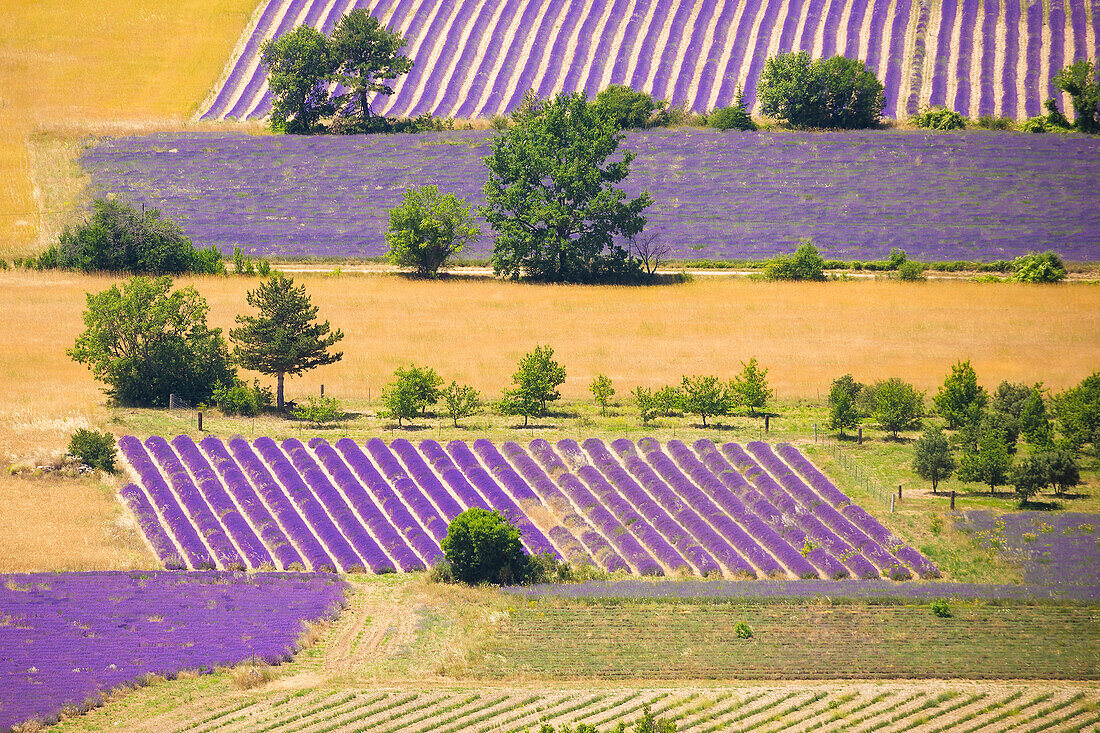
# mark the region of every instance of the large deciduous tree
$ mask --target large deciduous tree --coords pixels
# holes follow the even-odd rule
[[[888,432],[896,439],[900,431],[919,428],[923,412],[924,393],[919,391],[912,385],[898,378],[891,378],[875,384],[871,389],[874,404],[873,415],[883,429]]]
[[[913,468],[920,477],[932,483],[933,493],[937,492],[939,482],[949,478],[957,466],[956,461],[947,438],[940,427],[928,426],[915,444]]]
[[[1061,69],[1052,80],[1053,85],[1070,95],[1075,114],[1074,127],[1083,132],[1094,134],[1100,132],[1100,78],[1098,78],[1098,70],[1092,61],[1081,59]]]
[[[884,86],[861,60],[836,56],[814,60],[804,51],[776,55],[766,60],[758,90],[762,113],[797,127],[858,129],[879,124],[885,104]]]
[[[342,352],[331,352],[330,348],[343,339],[344,334],[339,329],[332,331],[328,321],[321,323],[316,321],[318,309],[312,303],[304,285],[295,288],[293,279],[277,274],[247,294],[247,302],[260,312],[254,316],[237,316],[236,320],[240,327],[230,330],[230,336],[234,344],[234,355],[241,367],[277,377],[276,408],[282,412],[284,404],[284,379],[286,375],[296,376],[322,365],[332,364],[342,358]]]
[[[481,232],[470,213],[470,205],[453,194],[442,194],[435,185],[406,188],[401,205],[390,211],[390,225],[385,237],[390,249],[386,258],[397,267],[414,269],[419,276],[434,277],[450,258],[480,238]]]
[[[979,421],[989,400],[988,393],[978,385],[976,373],[969,361],[961,361],[952,366],[950,373],[933,399],[937,413],[946,420],[949,428],[954,429]]]
[[[272,97],[271,125],[276,130],[298,134],[307,134],[314,131],[321,119],[332,114],[335,108],[328,89],[332,76],[335,60],[327,38],[319,31],[304,24],[277,38],[269,39],[262,44],[260,57],[268,72],[268,82]]]
[[[635,275],[639,267],[626,248],[616,243],[616,238],[629,239],[642,231],[647,220],[642,212],[653,202],[646,191],[632,200],[617,186],[627,178],[634,153],[625,150],[620,160],[609,162],[623,138],[614,121],[591,106],[583,93],[560,94],[549,100],[534,100],[513,115],[514,124],[498,133],[492,143],[492,154],[485,159],[490,175],[484,187],[487,202],[480,211],[496,232],[493,259],[494,272],[505,277],[560,282],[621,279]]]
[[[334,69],[332,78],[349,91],[336,100],[342,115],[359,118],[363,123],[372,113],[370,104],[371,94],[390,95],[394,92],[387,82],[408,73],[414,62],[399,52],[408,42],[400,34],[390,32],[364,9],[358,7],[342,17],[335,27],[330,42]]]

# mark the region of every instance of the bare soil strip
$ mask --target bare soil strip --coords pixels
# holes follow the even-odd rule
[[[605,58],[601,59],[600,81],[596,87],[601,90],[610,85],[616,59],[621,46],[629,29],[631,15],[625,13],[620,17],[616,19],[618,25],[612,42]],[[586,82],[592,73],[595,62],[595,55],[598,50],[598,39],[603,37],[608,31],[608,25],[614,5],[613,0],[609,0],[600,21],[600,34],[589,45],[588,53],[585,64],[578,80]],[[565,72],[569,64],[563,62],[561,71]],[[577,27],[581,27],[582,23],[578,22]]]
[[[741,23],[746,8],[747,0],[735,0],[738,4],[735,14],[727,29],[726,36],[721,46],[724,50],[720,62],[716,68],[714,81],[711,87],[710,97],[705,106],[707,110],[713,109],[716,105],[721,86],[721,81],[726,78],[732,55],[732,42]]]
[[[457,4],[446,2],[446,0],[439,0],[424,20],[413,32],[414,36],[404,35],[410,42],[405,51],[405,55],[412,59],[419,59],[423,57],[421,50],[428,43],[434,45],[440,41],[436,38],[428,39],[428,33],[436,18],[443,9],[454,10]],[[403,90],[408,80],[408,75],[403,75],[397,79],[392,86],[393,94],[388,96],[386,103],[379,114],[384,115],[390,114],[397,99]],[[412,11],[409,15],[410,29],[417,13]]]

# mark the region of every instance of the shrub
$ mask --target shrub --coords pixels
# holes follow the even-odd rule
[[[742,90],[739,85],[734,105],[714,110],[707,117],[708,126],[724,131],[734,129],[744,131],[749,131],[757,129],[745,102]]]
[[[415,270],[417,275],[435,278],[440,268],[445,267],[450,259],[480,238],[481,232],[470,213],[470,205],[453,194],[441,194],[437,186],[426,185],[419,187],[410,187],[405,190],[402,203],[389,212],[390,224],[385,236],[389,249],[386,260],[398,267]]]
[[[925,265],[911,260],[907,260],[899,265],[897,269],[898,278],[903,281],[913,282],[926,280],[926,276],[924,275]]]
[[[598,93],[592,102],[596,110],[612,120],[619,129],[640,128],[648,126],[653,115],[662,111],[667,104],[663,101],[654,99],[649,93],[637,91],[622,85],[611,85]]]
[[[73,435],[68,446],[68,453],[85,465],[108,472],[113,473],[115,469],[115,459],[118,452],[113,434],[106,432],[101,433],[97,431],[82,428],[77,430]]]
[[[814,60],[804,51],[776,55],[767,59],[760,79],[758,91],[762,113],[798,127],[835,128],[854,129],[872,127],[879,123],[885,104],[884,86],[867,67],[863,61],[839,56]]]
[[[454,379],[451,384],[440,392],[440,396],[444,404],[445,412],[453,421],[456,428],[458,427],[458,420],[476,414],[481,411],[481,404],[480,393],[472,387],[467,385],[459,385]]]
[[[527,558],[523,551],[519,529],[513,525],[499,512],[473,507],[459,514],[450,524],[446,535],[441,542],[441,547],[455,579],[466,584],[495,583],[503,584],[521,582],[526,578]]]
[[[966,119],[956,111],[940,107],[935,108],[927,108],[921,112],[910,117],[910,122],[918,127],[942,131],[947,131],[966,128]]]
[[[258,380],[254,380],[251,387],[241,380],[237,379],[230,383],[217,385],[213,390],[211,400],[221,412],[227,415],[239,415],[247,417],[251,417],[269,409],[273,406],[275,397],[271,388],[261,387]]]
[[[796,280],[821,281],[825,280],[824,268],[825,262],[809,239],[802,241],[793,255],[778,255],[767,262],[765,266],[765,276],[772,280]]]
[[[931,604],[932,614],[938,618],[947,618],[951,617],[951,613],[947,601],[943,599],[936,599]]]
[[[307,397],[305,403],[294,408],[291,413],[296,419],[306,421],[318,427],[337,422],[343,417],[343,410],[337,398],[312,396]]]
[[[1051,250],[1043,253],[1031,252],[1014,259],[1011,265],[1012,273],[1010,280],[1017,282],[1042,283],[1050,283],[1062,281],[1068,273],[1060,257]]]
[[[1045,117],[1039,116],[1027,120],[1020,125],[1020,131],[1029,133],[1038,134],[1049,132]]]
[[[637,387],[631,392],[635,405],[639,411],[639,415],[643,425],[647,425],[660,413],[660,407],[657,399],[653,392],[650,388]]]
[[[753,631],[747,622],[741,621],[735,625],[735,632],[738,638],[743,639],[749,639],[753,637]]]
[[[982,129],[1003,131],[1012,129],[1014,125],[1014,121],[1010,118],[1006,117],[1000,117],[989,114],[983,114],[973,121],[974,125]]]

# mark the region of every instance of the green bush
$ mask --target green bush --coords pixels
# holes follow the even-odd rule
[[[1014,127],[1014,122],[1011,118],[1005,117],[1000,117],[989,114],[984,114],[973,120],[973,124],[978,127],[983,129],[1000,131],[1009,130]]]
[[[1062,281],[1068,275],[1064,264],[1059,256],[1051,251],[1042,253],[1030,252],[1013,260],[1011,267],[1013,273],[1009,279],[1016,282],[1041,283],[1050,283]]]
[[[211,400],[221,412],[227,415],[240,415],[248,417],[254,416],[271,408],[274,403],[274,395],[271,389],[260,385],[258,379],[254,380],[251,387],[241,380],[237,379],[228,384],[220,384],[213,389]]]
[[[1020,125],[1020,130],[1028,133],[1039,134],[1048,132],[1049,130],[1045,117],[1039,116],[1027,120]]]
[[[735,632],[738,638],[743,639],[749,639],[753,637],[753,631],[747,622],[741,621],[735,625]]]
[[[520,537],[520,530],[499,512],[473,507],[459,514],[450,524],[441,546],[454,578],[458,581],[469,584],[492,583],[506,584],[523,582],[527,576],[528,560],[524,553]]]
[[[885,104],[884,86],[861,60],[835,56],[825,59],[812,59],[806,51],[775,55],[767,59],[759,81],[758,94],[762,113],[797,127],[857,129],[876,126],[880,121]]]
[[[327,397],[320,397],[311,395],[306,399],[305,403],[294,408],[291,413],[296,419],[307,421],[313,425],[318,427],[337,422],[343,417],[344,413],[339,401],[335,398]]]
[[[908,260],[899,265],[897,269],[898,278],[903,281],[923,281],[927,279],[924,274],[925,268],[924,264]]]
[[[113,473],[115,469],[115,461],[117,450],[114,436],[110,433],[105,432],[101,433],[96,431],[81,428],[77,430],[72,436],[68,449],[68,453],[87,466]]]
[[[752,120],[751,115],[745,102],[742,90],[738,87],[734,105],[714,110],[707,117],[708,126],[724,131],[734,129],[744,131],[756,130],[757,126]]]
[[[637,91],[622,85],[611,85],[598,93],[593,101],[593,105],[597,111],[612,120],[619,129],[642,128],[649,126],[654,122],[663,121],[651,119],[656,115],[660,116],[667,104],[663,101],[654,99],[649,93]]]
[[[767,262],[765,266],[765,276],[771,280],[798,280],[821,281],[825,280],[824,270],[825,262],[809,239],[802,241],[793,255],[778,255]]]
[[[966,119],[956,111],[940,107],[926,108],[921,112],[910,117],[910,123],[922,128],[943,131],[966,129]]]
[[[931,609],[933,614],[938,618],[947,618],[951,617],[951,613],[947,601],[943,599],[936,599],[931,604]]]

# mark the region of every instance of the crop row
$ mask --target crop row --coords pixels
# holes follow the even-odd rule
[[[844,55],[863,59],[886,85],[888,115],[903,117],[921,104],[945,105],[965,114],[1037,115],[1045,98],[1053,94],[1048,78],[1066,62],[1096,56],[1096,29],[1090,34],[1086,0],[1052,0],[1048,4],[1021,0],[952,0],[929,4],[903,0],[718,0],[699,4],[693,0],[540,0],[524,3],[517,0],[428,0],[268,0],[248,29],[220,87],[201,113],[207,119],[262,117],[270,112],[271,100],[259,54],[261,42],[303,24],[329,32],[342,15],[359,6],[410,41],[404,51],[415,61],[411,73],[395,82],[393,96],[375,101],[376,112],[398,116],[429,114],[462,118],[488,117],[513,110],[529,87],[542,96],[561,91],[584,90],[591,96],[609,84],[624,84],[700,112],[733,103],[738,85],[743,87],[749,105],[756,105],[756,87],[767,56],[802,49],[816,56]]]
[[[791,445],[773,448],[763,443],[717,445],[701,439],[691,447],[676,439],[663,446],[653,439],[578,442],[533,440],[528,449],[510,440],[499,447],[487,440],[449,443],[369,440],[364,447],[345,437],[332,445],[322,439],[284,441],[204,438],[199,444],[184,434],[171,439],[123,437],[119,447],[138,480],[120,491],[155,553],[169,569],[284,569],[384,573],[422,570],[439,562],[448,525],[464,509],[475,507],[500,511],[519,527],[526,551],[594,565],[605,571],[655,576],[688,574],[737,578],[904,578],[939,576],[936,567],[853,503]]]

